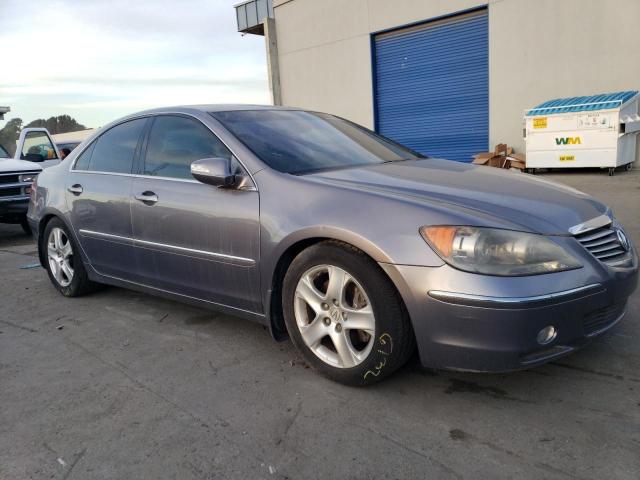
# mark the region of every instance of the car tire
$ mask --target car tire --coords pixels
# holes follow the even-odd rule
[[[287,329],[294,344],[309,364],[326,377],[343,384],[359,386],[375,383],[390,375],[408,360],[415,348],[415,338],[405,307],[392,283],[376,263],[363,252],[349,245],[335,241],[325,241],[314,245],[301,252],[292,262],[285,276],[283,286],[283,312]]]
[[[45,260],[45,268],[54,287],[63,295],[67,297],[74,297],[82,295],[97,289],[99,285],[89,280],[76,243],[65,224],[59,218],[54,218],[46,224],[40,246],[43,251],[42,256]]]

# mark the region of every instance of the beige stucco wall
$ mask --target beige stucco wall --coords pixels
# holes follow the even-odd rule
[[[637,41],[640,13],[640,0],[492,0],[483,2],[467,0],[274,0],[283,103],[338,114],[369,127],[373,127],[373,101],[370,44],[370,33],[487,4],[489,10],[490,120],[490,143],[505,142],[523,150],[522,117],[524,109],[551,98],[640,88],[640,52]]]
[[[640,16],[640,0],[507,0],[491,4],[489,11],[490,65],[490,138],[492,142],[504,139],[523,148],[521,117],[525,108],[553,98],[626,90],[640,89],[640,53],[637,40]]]
[[[51,135],[52,140],[57,143],[72,142],[78,141],[82,141],[87,138],[94,133],[95,129],[87,129],[78,131]]]

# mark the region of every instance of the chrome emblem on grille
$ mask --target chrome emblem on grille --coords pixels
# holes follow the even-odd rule
[[[616,228],[616,233],[618,240],[625,251],[629,251],[630,247],[629,242],[624,232],[620,229]]]

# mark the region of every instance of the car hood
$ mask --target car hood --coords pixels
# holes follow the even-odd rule
[[[468,217],[477,219],[477,226],[492,224],[486,219],[495,219],[497,224],[508,224],[513,228],[548,234],[568,234],[569,228],[608,212],[608,208],[597,200],[575,189],[515,171],[509,171],[496,168],[436,159],[403,161],[316,173],[305,176],[311,180],[365,190],[388,196],[398,196],[432,205],[455,207],[456,212],[465,211]]]
[[[37,171],[41,171],[43,169],[34,163],[33,162],[15,159],[10,159],[2,158],[0,161],[0,173],[27,172]]]

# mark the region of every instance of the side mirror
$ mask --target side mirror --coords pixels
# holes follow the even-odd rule
[[[191,164],[191,173],[194,178],[203,183],[224,188],[236,187],[236,175],[231,172],[231,164],[230,160],[223,158],[206,158],[195,161]]]

